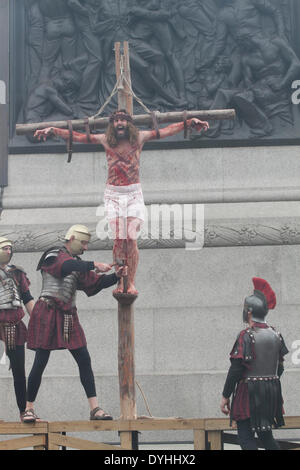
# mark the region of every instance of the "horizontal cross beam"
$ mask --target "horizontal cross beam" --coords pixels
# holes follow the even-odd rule
[[[214,120],[235,119],[235,109],[219,109],[217,110],[199,110],[183,112],[184,111],[176,112],[167,112],[165,113],[155,112],[155,116],[158,123],[159,124],[180,122],[186,119],[196,118],[204,120]],[[24,135],[35,132],[36,130],[50,127],[54,127],[64,129],[68,129],[68,121],[46,121],[48,122],[43,122],[23,124],[16,124],[16,135]],[[88,121],[91,129],[105,129],[110,121],[108,117],[89,118]],[[144,114],[142,115],[133,115],[132,117],[135,125],[146,125],[151,127],[153,122],[153,118],[151,114]],[[71,120],[73,130],[85,130],[87,121],[86,119]]]

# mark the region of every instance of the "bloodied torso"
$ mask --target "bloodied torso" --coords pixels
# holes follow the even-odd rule
[[[107,183],[116,186],[124,186],[139,183],[140,181],[139,171],[140,163],[141,146],[137,144],[133,146],[128,142],[121,146],[119,145],[115,148],[105,146],[108,168],[108,176]]]

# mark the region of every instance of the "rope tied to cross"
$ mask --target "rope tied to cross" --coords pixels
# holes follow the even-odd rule
[[[110,102],[116,93],[117,94],[121,89],[125,93],[130,94],[140,105],[146,112],[146,113],[151,114],[151,112],[147,106],[143,102],[135,93],[132,88],[130,81],[126,77],[124,65],[124,56],[123,53],[120,57],[120,73],[118,77],[114,87],[111,93],[104,103],[99,109],[96,114],[95,114],[88,119],[94,119],[101,115],[106,107]],[[124,90],[124,81],[128,88],[129,92]]]
[[[107,98],[103,104],[95,114],[91,116],[85,118],[85,125],[86,133],[89,143],[90,141],[91,128],[95,128],[95,119],[102,115],[105,109],[111,101],[115,95],[121,92],[130,96],[135,99],[148,115],[149,113],[152,117],[152,126],[156,131],[156,137],[160,138],[157,119],[155,113],[156,112],[151,111],[135,93],[132,88],[130,80],[127,77],[125,71],[125,66],[124,64],[125,58],[124,54],[121,54],[119,60],[119,74],[117,78],[116,82],[110,94]],[[71,162],[73,149],[72,147],[73,143],[73,128],[72,123],[69,119],[68,123],[69,137],[66,144],[67,146],[68,159],[67,162],[70,163]],[[125,90],[124,83],[127,87],[127,90]]]

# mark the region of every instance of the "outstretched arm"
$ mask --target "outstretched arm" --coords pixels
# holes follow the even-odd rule
[[[159,130],[160,138],[165,138],[170,136],[175,135],[183,131],[185,126],[184,122],[178,122],[180,123],[175,123],[168,126]],[[205,132],[209,127],[208,121],[203,121],[193,118],[186,121],[188,129],[191,127],[198,131],[204,130]],[[156,131],[143,131],[141,133],[142,143],[147,142],[145,141],[156,139],[157,137]]]
[[[36,137],[40,140],[46,141],[49,136],[54,135],[60,137],[66,141],[69,137],[69,130],[53,127],[49,127],[44,129],[35,131],[34,137]],[[86,134],[81,133],[74,131],[72,133],[74,142],[89,143],[99,144],[103,144],[105,136],[104,134],[90,134],[89,139]]]

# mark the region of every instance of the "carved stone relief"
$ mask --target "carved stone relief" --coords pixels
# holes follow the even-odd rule
[[[204,230],[204,247],[227,247],[250,246],[267,246],[300,245],[300,226],[299,221],[279,220],[271,223],[262,224],[254,222],[241,221],[235,223],[229,222],[217,223],[205,223]],[[69,225],[65,224],[54,224],[50,231],[48,227],[39,225],[29,225],[25,228],[19,227],[16,233],[15,226],[3,226],[2,230],[2,234],[12,240],[14,244],[14,250],[17,252],[40,252],[45,250],[51,246],[56,246],[60,241],[63,245],[64,240],[64,236]],[[148,249],[161,248],[165,249],[172,248],[186,248],[187,244],[193,247],[193,238],[190,233],[186,238],[179,239],[174,235],[174,231],[170,229],[170,236],[168,239],[156,234],[148,233],[146,239],[141,235],[138,240],[139,248],[144,249]],[[94,226],[89,226],[92,236],[90,246],[90,250],[112,250],[113,240],[108,238],[102,240],[97,237]]]
[[[300,119],[298,107],[292,103],[292,83],[300,77],[300,60],[296,53],[294,19],[298,12],[293,0],[154,0],[27,0],[23,2],[24,10],[26,59],[24,66],[23,104],[16,114],[19,122],[36,122],[48,120],[78,118],[92,115],[99,109],[110,94],[115,83],[114,42],[128,40],[130,47],[130,58],[133,89],[149,109],[163,112],[190,109],[214,109],[235,107],[238,118],[234,121],[212,121],[210,131],[203,136],[191,135],[191,140],[233,140],[264,139],[296,138],[299,134]],[[114,98],[105,110],[106,116],[117,106]],[[141,113],[141,106],[135,102],[134,113]]]

